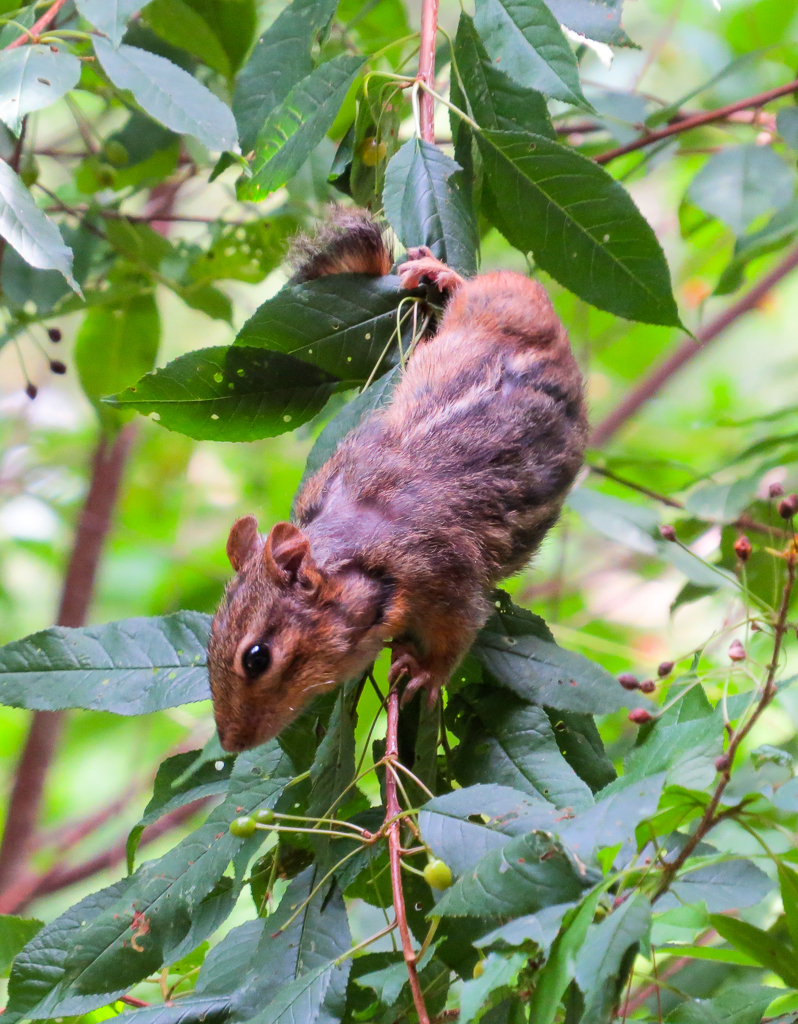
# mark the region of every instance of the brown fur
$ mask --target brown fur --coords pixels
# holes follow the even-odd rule
[[[434,700],[490,612],[486,595],[495,583],[523,567],[558,517],[563,499],[582,462],[587,429],[581,379],[565,333],[541,285],[515,273],[495,272],[464,281],[424,249],[411,251],[399,272],[408,289],[426,280],[451,296],[436,335],[416,348],[387,408],[371,414],[305,486],[296,505],[294,524],[278,524],[266,540],[258,536],[249,516],[235,524],[227,548],[237,572],[214,621],[209,654],[210,679],[221,743],[229,750],[245,749],[278,733],[312,697],[363,671],[387,641],[394,640],[393,679],[409,674],[408,692],[423,686]],[[241,666],[242,655],[253,643],[267,644],[273,657],[270,669],[252,683]]]

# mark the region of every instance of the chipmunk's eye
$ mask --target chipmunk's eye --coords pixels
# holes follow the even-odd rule
[[[271,654],[268,646],[264,644],[255,644],[248,649],[242,656],[242,665],[246,673],[250,680],[254,680],[268,670],[271,663]]]

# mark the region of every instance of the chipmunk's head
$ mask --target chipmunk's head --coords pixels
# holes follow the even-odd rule
[[[233,524],[226,550],[236,573],[213,620],[208,656],[210,684],[220,742],[226,750],[241,751],[272,739],[315,697],[363,670],[374,658],[385,641],[383,614],[392,589],[386,581],[371,577],[355,566],[346,565],[328,573],[314,562],[309,537],[291,523],[277,523],[266,538],[259,535],[256,518],[248,515]]]

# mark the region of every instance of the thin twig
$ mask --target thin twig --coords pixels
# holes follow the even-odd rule
[[[696,332],[695,338],[687,338],[674,353],[642,380],[614,411],[607,416],[593,431],[590,440],[591,447],[600,447],[610,440],[643,405],[657,394],[681,368],[745,314],[755,309],[772,288],[798,266],[798,246],[789,252],[785,259],[759,281],[740,299],[703,328]]]
[[[675,859],[665,864],[661,883],[652,899],[652,903],[660,898],[668,889],[673,879],[703,838],[725,814],[716,813],[724,792],[731,778],[732,767],[737,750],[774,697],[776,692],[775,681],[783,640],[788,628],[788,611],[796,577],[796,553],[791,551],[786,555],[787,577],[783,588],[781,601],[774,629],[774,647],[761,696],[751,716],[732,735],[726,757],[726,766],[721,772],[721,777],[698,825]]]
[[[393,902],[412,994],[420,1024],[430,1024],[417,972],[417,959],[408,927],[401,875],[401,853],[400,818],[402,814],[398,799],[396,778],[393,771],[386,770],[385,778],[386,796],[386,822],[390,821],[386,831],[388,842]],[[388,701],[386,744],[386,768],[398,761],[398,732],[399,698],[398,690],[395,684],[389,692]]]
[[[418,79],[431,88],[434,88],[435,63],[435,53],[439,0],[422,0],[421,17],[421,28]],[[434,107],[433,96],[423,90],[420,99],[420,130],[421,138],[429,143],[434,143]]]
[[[56,0],[45,14],[34,23],[30,30],[26,30],[24,34],[5,47],[6,50],[15,48],[25,43],[35,43],[41,33],[54,19],[59,10],[63,7],[67,0]]]
[[[648,146],[656,142],[703,125],[723,120],[738,111],[762,106],[778,98],[798,91],[798,78],[784,85],[719,108],[682,119],[661,129],[650,132],[627,144],[605,152],[594,158],[598,164],[606,164],[619,157]]]

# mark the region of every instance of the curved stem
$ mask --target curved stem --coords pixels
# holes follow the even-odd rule
[[[421,19],[421,38],[418,76],[420,81],[429,87],[433,88],[435,71],[435,49],[437,30],[439,0],[422,0]],[[421,139],[434,144],[434,107],[432,95],[423,90],[420,100],[420,117]]]
[[[25,29],[25,34],[20,36],[6,47],[7,50],[17,47],[25,43],[36,42],[41,33],[54,19],[59,10],[64,6],[67,0],[56,0],[46,13],[34,23],[30,30]]]

